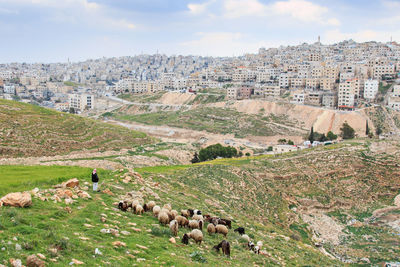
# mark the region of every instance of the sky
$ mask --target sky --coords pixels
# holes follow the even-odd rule
[[[369,41],[400,41],[400,0],[237,0],[0,0],[0,63],[19,62],[40,62],[47,63],[54,62],[79,61],[104,57],[132,56],[144,53],[149,54],[160,53],[170,55],[234,56],[257,52],[260,47],[277,47],[281,45],[297,45],[304,42],[314,43],[320,35],[322,44],[329,44],[349,39],[360,42]]]

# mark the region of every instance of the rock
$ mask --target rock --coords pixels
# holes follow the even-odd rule
[[[80,198],[76,195],[72,195],[72,199],[77,199]]]
[[[6,206],[21,207],[28,207],[32,205],[32,201],[31,194],[27,192],[22,192],[24,193],[18,192],[14,192],[16,193],[10,193],[0,199],[0,202],[2,202],[2,204]]]
[[[95,226],[88,224],[85,223],[84,226],[88,228],[93,228]]]
[[[78,194],[79,197],[82,198],[86,199],[87,198],[91,198],[91,197],[87,192],[83,191],[79,191]]]
[[[100,232],[104,234],[106,234],[111,233],[110,229],[101,229]]]
[[[26,263],[27,267],[44,267],[45,265],[46,264],[35,255],[34,254],[29,256],[28,255]]]
[[[120,241],[116,241],[111,244],[115,247],[126,247],[126,243]]]
[[[58,197],[63,198],[71,198],[73,194],[71,190],[67,189],[58,189],[56,194],[57,194]]]
[[[76,178],[72,178],[74,179],[71,179],[63,183],[62,182],[62,187],[65,188],[73,188],[79,186],[79,180]]]
[[[105,223],[103,222],[106,222],[106,218],[105,217],[101,217],[100,221],[101,219],[101,222]]]
[[[361,258],[360,261],[365,263],[369,264],[370,262],[369,258],[363,257],[365,258]]]
[[[113,196],[114,196],[114,193],[113,193],[107,188],[102,191],[102,192],[108,195]]]
[[[39,253],[36,254],[40,259],[45,260],[46,258],[43,254]]]
[[[63,209],[69,213],[72,213],[72,209],[69,207],[66,207]]]
[[[73,264],[79,265],[83,265],[84,263],[84,262],[74,259],[72,259]]]
[[[141,232],[142,230],[138,228],[131,227],[132,230],[136,232]]]
[[[22,248],[20,244],[16,244],[15,247],[16,250],[18,251],[22,250]]]
[[[66,205],[72,204],[74,201],[73,199],[69,198],[65,198],[64,202],[65,202]]]
[[[169,240],[169,242],[173,243],[171,244],[176,244],[176,241],[174,237],[171,237]]]
[[[102,254],[98,248],[96,248],[95,251],[95,255],[102,255]]]
[[[22,267],[22,261],[19,259],[14,259],[12,258],[9,260],[12,267]]]
[[[147,260],[144,258],[137,258],[137,261],[140,262]]]
[[[31,194],[33,195],[37,195],[38,191],[39,193],[39,188],[35,188],[31,190]]]
[[[130,232],[126,231],[121,231],[121,234],[124,235],[130,235]]]
[[[136,244],[136,246],[142,249],[146,250],[149,249],[145,246],[141,246],[143,245]]]

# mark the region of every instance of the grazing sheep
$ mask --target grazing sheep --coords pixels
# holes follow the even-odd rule
[[[143,214],[143,209],[142,205],[138,204],[137,204],[134,209],[134,213],[137,214]]]
[[[235,229],[234,232],[237,232],[241,235],[245,234],[245,229],[243,227],[239,227]]]
[[[199,243],[200,246],[203,239],[203,234],[200,230],[196,229],[195,229],[191,231],[188,236],[193,239],[194,239],[196,244]]]
[[[254,253],[256,254],[260,254],[260,250],[259,246],[255,246],[253,250]]]
[[[185,233],[182,238],[182,242],[183,244],[188,245],[189,241],[189,235]]]
[[[118,204],[118,208],[123,211],[125,211],[123,212],[127,211],[128,207],[127,203],[123,201],[120,201]]]
[[[152,211],[154,207],[156,204],[154,201],[149,201],[148,203],[144,204],[144,208],[143,206],[145,212],[150,211]]]
[[[231,228],[231,220],[225,219],[221,219],[223,218],[219,219],[219,224],[221,224],[226,225],[230,230]]]
[[[257,244],[257,245],[259,248],[261,250],[263,246],[263,242],[262,241],[258,241]]]
[[[219,218],[215,217],[212,217],[210,220],[211,223],[215,225],[214,226],[218,225],[219,223]]]
[[[171,231],[174,236],[177,236],[178,230],[178,222],[176,220],[172,220],[169,225]]]
[[[188,225],[190,229],[199,229],[199,222],[195,220],[189,220],[189,224]]]
[[[179,216],[176,216],[175,220],[177,221],[179,226],[181,227],[185,227],[188,226],[189,222],[188,219],[182,216],[178,215]]]
[[[132,201],[131,206],[134,211],[135,209],[135,207],[141,203],[138,202],[140,201],[136,199]]]
[[[188,218],[189,218],[190,214],[189,214],[188,210],[181,210],[181,216]]]
[[[228,241],[224,240],[219,243],[219,244],[214,246],[213,249],[215,249],[218,253],[219,251],[219,249],[222,248],[222,250],[223,254],[229,257],[230,257],[230,243]]]
[[[212,218],[210,215],[206,214],[204,216],[203,214],[204,220],[205,221],[210,223],[211,222],[211,218]]]
[[[178,212],[175,210],[171,210],[170,212],[172,215],[173,219],[174,219],[178,216]]]
[[[193,215],[191,216],[196,215],[200,215],[203,213],[199,210],[195,209],[194,211],[193,209]]]
[[[202,232],[203,230],[203,220],[200,220],[199,223],[199,228]]]
[[[171,205],[169,204],[165,204],[163,207],[163,209],[167,209],[169,211],[173,210],[172,209]]]
[[[158,216],[161,210],[161,208],[160,207],[156,205],[156,206],[153,207],[153,214],[156,218]]]
[[[215,231],[215,226],[214,225],[210,223],[209,225],[208,223],[207,230],[207,231],[210,235],[215,233],[216,229]]]
[[[247,242],[250,242],[250,237],[246,234],[245,234],[241,236],[241,238],[246,239]]]
[[[192,219],[195,220],[199,220],[197,221],[203,220],[203,216],[202,215],[198,215],[197,214],[193,215]]]
[[[167,213],[164,212],[160,212],[158,216],[158,219],[161,224],[167,225],[169,222],[170,221]]]
[[[216,229],[216,233],[220,233],[224,235],[224,237],[226,237],[228,233],[228,228],[224,225],[219,224],[214,228]]]
[[[254,251],[255,246],[253,242],[251,241],[249,241],[248,244],[248,248],[253,251]]]

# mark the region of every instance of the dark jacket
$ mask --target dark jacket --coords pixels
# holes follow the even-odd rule
[[[97,173],[95,173],[93,174],[92,172],[92,182],[97,183],[99,180]]]

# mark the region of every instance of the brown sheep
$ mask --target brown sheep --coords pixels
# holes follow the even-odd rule
[[[161,209],[160,207],[156,205],[156,206],[153,207],[153,215],[156,217],[158,217],[159,213],[160,213]]]
[[[178,223],[178,224],[180,227],[184,227],[188,226],[189,222],[188,219],[182,216],[178,215],[179,216],[175,216],[177,217],[175,218]]]
[[[163,207],[163,209],[167,209],[169,211],[173,210],[172,209],[171,205],[169,204],[165,204]]]
[[[215,249],[218,253],[219,251],[219,249],[222,248],[222,250],[223,254],[224,254],[229,257],[230,255],[230,243],[228,241],[224,240],[217,245],[212,248]]]
[[[228,233],[228,228],[224,225],[219,224],[214,228],[216,229],[216,233],[220,233],[224,235],[224,237],[226,237]]]
[[[181,210],[181,216],[183,216],[187,218],[191,217],[188,215],[190,215],[188,211],[189,210]]]
[[[203,234],[200,230],[196,229],[192,230],[188,235],[190,238],[194,239],[196,244],[198,243],[200,246],[203,239]]]
[[[170,221],[167,213],[163,212],[160,212],[158,216],[158,219],[161,224],[167,225]]]
[[[143,209],[142,205],[138,204],[137,204],[134,209],[134,213],[137,214],[143,214]]]
[[[145,212],[150,211],[152,211],[154,207],[156,204],[154,201],[150,201],[144,205],[144,210]]]
[[[171,210],[170,212],[172,215],[173,219],[174,219],[178,216],[178,212],[175,210]]]
[[[199,220],[197,221],[203,220],[203,216],[202,215],[198,215],[197,214],[193,215],[192,219],[195,220]]]
[[[171,231],[174,236],[177,236],[178,232],[178,222],[176,220],[172,220],[169,225]]]
[[[199,229],[199,222],[195,220],[189,220],[189,225],[188,225],[190,229]]]
[[[210,223],[209,225],[208,223],[207,230],[207,231],[210,235],[215,233],[216,229],[215,231],[215,226],[214,225]]]

